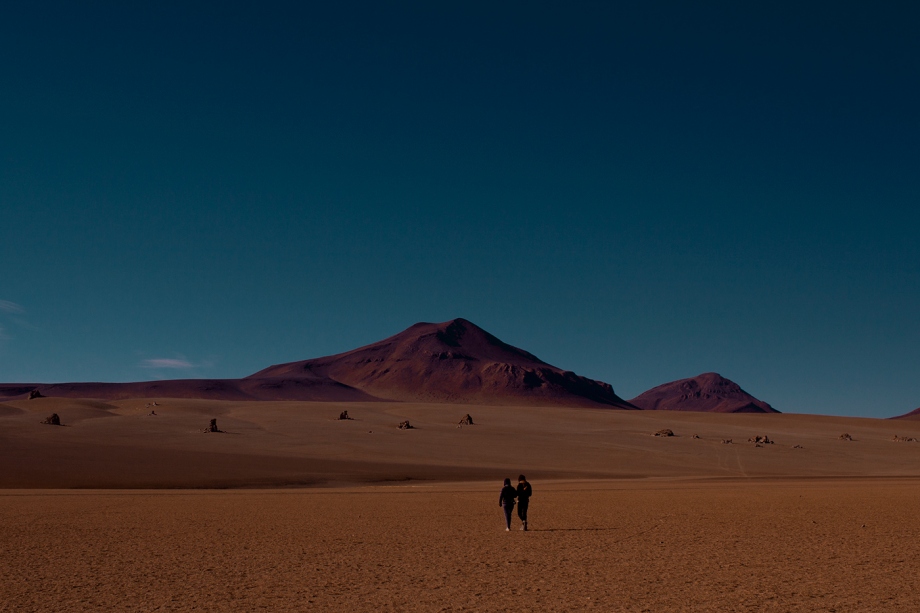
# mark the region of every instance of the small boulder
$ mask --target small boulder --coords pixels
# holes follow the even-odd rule
[[[839,440],[848,441],[853,441],[854,439],[848,433],[844,433],[839,436]]]
[[[473,419],[470,414],[467,414],[460,420],[459,425],[474,425]]]
[[[916,442],[917,439],[913,437],[908,437],[895,435],[892,440],[896,442]]]
[[[403,429],[405,430],[414,428],[414,426],[412,426],[408,420],[406,420],[402,422],[401,421],[398,427],[399,429]]]
[[[40,392],[38,389],[34,389],[29,392],[28,399],[31,400],[38,398],[42,398],[44,397]]]
[[[748,442],[759,444],[774,444],[774,441],[770,440],[766,435],[760,436],[762,435],[757,435],[757,436],[749,438]]]
[[[655,435],[653,436],[660,437],[671,437],[675,436],[672,430],[670,429],[662,429],[653,434]]]
[[[352,418],[348,416],[348,411],[346,410],[341,412],[338,418],[338,420],[351,420]]]
[[[58,414],[54,413],[41,422],[42,423],[48,425],[54,425],[58,426],[62,425]]]
[[[216,422],[216,417],[215,419],[211,419],[209,425],[203,432],[208,433],[222,433],[223,431],[219,429]]]
[[[724,444],[733,444],[733,440],[731,439],[722,439],[721,443]]]

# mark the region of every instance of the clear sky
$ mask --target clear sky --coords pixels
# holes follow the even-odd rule
[[[381,339],[415,323],[464,317],[553,364],[609,383],[626,399],[667,381],[715,370],[782,411],[887,417],[920,407],[920,10],[914,2],[486,2],[185,2],[5,2],[0,17],[0,382],[38,382],[244,376],[269,365],[339,352]]]

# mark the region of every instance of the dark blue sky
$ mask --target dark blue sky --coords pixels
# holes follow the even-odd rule
[[[920,407],[920,36],[920,14],[913,3],[758,3],[648,2],[625,8],[612,2],[541,3],[158,3],[156,8],[116,3],[18,2],[0,9],[0,381],[137,380],[170,377],[239,377],[275,363],[335,353],[378,340],[414,323],[464,317],[555,365],[609,382],[626,398],[667,381],[716,370],[782,411],[888,417]]]

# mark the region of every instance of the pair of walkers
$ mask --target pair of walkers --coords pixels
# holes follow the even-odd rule
[[[529,500],[532,494],[532,488],[530,483],[526,479],[524,475],[519,475],[517,488],[512,487],[510,478],[504,479],[504,484],[499,497],[499,506],[503,509],[506,525],[506,531],[510,531],[513,511],[515,506],[515,501],[517,498],[518,506],[518,516],[522,523],[521,530],[528,530],[527,514],[529,505]]]

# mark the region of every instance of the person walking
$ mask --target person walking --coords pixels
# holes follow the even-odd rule
[[[523,474],[518,476],[518,483],[516,491],[518,502],[518,509],[517,513],[519,518],[522,522],[521,530],[528,531],[528,523],[527,516],[529,504],[529,500],[532,494],[532,487]]]
[[[513,510],[515,505],[515,499],[517,496],[517,491],[511,484],[511,480],[506,478],[502,489],[500,493],[499,502],[499,506],[502,507],[504,513],[506,524],[506,531],[510,531]]]

